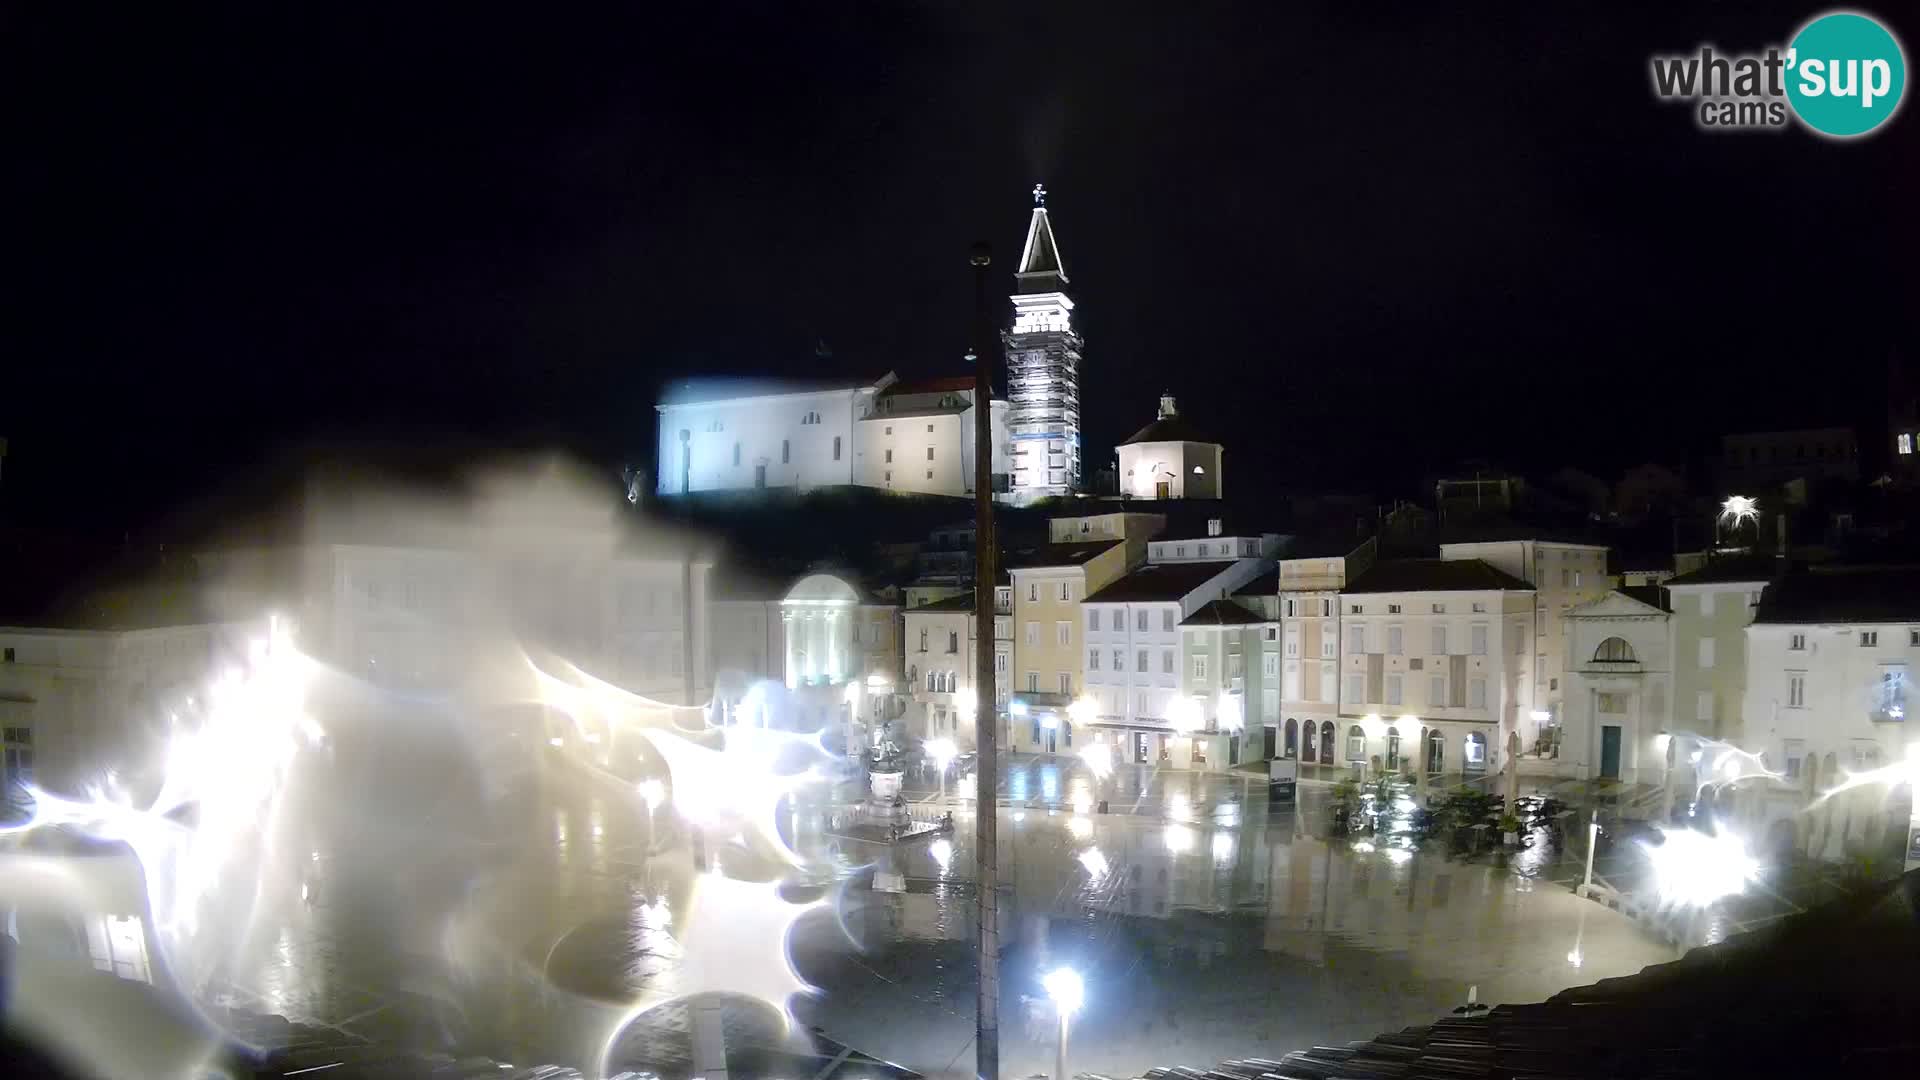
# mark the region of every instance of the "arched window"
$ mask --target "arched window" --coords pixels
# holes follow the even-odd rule
[[[909,666],[907,683],[910,687],[918,684],[918,677],[917,666]]]
[[[1309,720],[1302,726],[1303,740],[1301,755],[1304,762],[1309,763],[1315,763],[1318,759],[1316,734],[1314,724]]]
[[[1331,721],[1323,721],[1320,728],[1320,756],[1323,764],[1332,764],[1335,760],[1335,727]]]
[[[1616,636],[1608,638],[1601,642],[1593,657],[1594,662],[1636,662],[1637,658],[1630,644],[1624,639]]]
[[[919,632],[919,651],[923,653],[928,652],[929,630],[923,627]]]
[[[1487,767],[1487,749],[1486,736],[1479,732],[1472,732],[1465,737],[1463,769],[1468,772],[1484,772]]]
[[[1298,751],[1297,741],[1298,737],[1298,727],[1296,719],[1289,718],[1285,723],[1284,734],[1284,757],[1291,759],[1295,757]]]
[[[1347,761],[1364,761],[1366,757],[1366,735],[1363,727],[1359,725],[1351,725],[1347,734]]]
[[[1426,739],[1426,758],[1425,769],[1428,774],[1436,774],[1444,771],[1444,759],[1445,737],[1439,729],[1430,729]]]
[[[957,631],[949,631],[949,638],[947,650],[949,654],[956,654],[958,651],[958,636]]]

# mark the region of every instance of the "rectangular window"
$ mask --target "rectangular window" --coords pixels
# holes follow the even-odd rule
[[[1066,621],[1059,621],[1056,628],[1056,643],[1060,645],[1070,645],[1072,624]]]
[[[934,460],[934,447],[928,447],[926,451],[926,458],[929,462]]]
[[[1115,648],[1112,652],[1112,670],[1119,672],[1125,672],[1124,655],[1124,651]]]
[[[1470,654],[1477,656],[1486,656],[1488,651],[1488,627],[1483,624],[1476,624],[1470,628]]]
[[[1486,606],[1484,602],[1473,602],[1470,606],[1470,610],[1474,613],[1486,613]]]
[[[1028,598],[1029,602],[1037,602],[1038,598],[1038,589],[1037,582],[1029,583],[1029,589]]]
[[[1262,656],[1262,671],[1263,677],[1272,677],[1278,673],[1279,656],[1271,652],[1264,652]]]
[[[1784,775],[1789,780],[1795,780],[1801,777],[1805,755],[1805,745],[1803,740],[1784,740],[1783,744],[1784,758]]]
[[[1030,670],[1027,674],[1027,691],[1037,693],[1039,688],[1039,672]]]
[[[1057,584],[1057,599],[1063,602],[1071,600],[1071,583],[1064,581]]]
[[[1009,656],[1005,653],[995,653],[995,668],[996,674],[1005,675],[1009,669]]]
[[[1192,676],[1195,680],[1206,680],[1208,670],[1207,659],[1206,655],[1195,655],[1193,659]]]
[[[1878,635],[1877,631],[1861,631],[1859,634],[1859,643],[1861,647],[1877,647],[1878,641]]]
[[[1911,629],[1909,632],[1909,644],[1913,647],[1920,647],[1920,629]],[[12,650],[8,649],[8,660],[11,661],[11,654]]]
[[[1350,655],[1361,655],[1366,652],[1365,643],[1365,625],[1355,625],[1348,628],[1348,643],[1347,648]]]
[[[1703,637],[1698,642],[1698,666],[1703,669],[1710,669],[1714,667],[1715,659],[1715,639],[1711,637]]]
[[[1162,628],[1163,632],[1172,632],[1175,628],[1175,611],[1172,609],[1163,609],[1162,614]]]
[[[893,463],[893,450],[890,448],[884,451],[884,463],[889,464]]]
[[[1906,668],[1902,667],[1889,667],[1882,670],[1880,685],[1879,703],[1881,712],[1890,716],[1897,710],[1904,710],[1905,696]]]
[[[1349,610],[1349,614],[1354,615],[1358,615],[1363,614],[1363,605],[1359,604],[1351,604]]]
[[[1285,616],[1292,619],[1295,615],[1295,602],[1292,598],[1285,601]]]
[[[1914,453],[1914,436],[1910,433],[1903,432],[1896,435],[1896,445],[1897,453],[1901,455],[1910,455]]]
[[[1146,632],[1149,628],[1149,612],[1144,609],[1136,609],[1135,629],[1139,632]]]
[[[1175,553],[1176,557],[1185,557],[1186,549],[1184,545],[1178,545],[1175,549]]]
[[[1098,632],[1100,620],[1098,610],[1089,608],[1087,612],[1087,627],[1090,632]]]
[[[1038,623],[1033,621],[1029,621],[1024,624],[1024,636],[1025,644],[1032,646],[1037,646],[1038,642]]]
[[[1437,656],[1447,656],[1447,628],[1443,625],[1436,625],[1431,628],[1431,646],[1430,655]]]
[[[1089,671],[1098,671],[1100,668],[1100,658],[1101,654],[1098,649],[1089,650],[1087,665]]]
[[[1389,626],[1387,633],[1387,653],[1391,655],[1403,655],[1403,628],[1399,626]]]
[[[1560,573],[1561,575],[1561,585],[1564,589],[1572,584],[1572,572],[1568,569],[1562,568]]]
[[[1321,631],[1321,658],[1326,659],[1335,659],[1338,640],[1334,624],[1330,622],[1322,624]]]
[[[1344,698],[1342,704],[1352,706],[1364,703],[1365,691],[1365,675],[1358,673],[1350,673],[1345,677]]]
[[[1297,626],[1289,626],[1284,648],[1287,657],[1297,657],[1299,653],[1299,637]]]
[[[1430,676],[1428,708],[1446,707],[1447,703],[1446,684],[1445,676]]]
[[[1805,672],[1787,672],[1787,708],[1805,708],[1805,684],[1806,676]]]
[[[1582,572],[1576,569],[1573,573],[1573,585],[1577,588],[1582,585]]]
[[[1321,599],[1321,617],[1330,617],[1332,612],[1332,603],[1331,599]]]
[[[1398,604],[1388,604],[1388,614],[1398,614],[1402,613],[1402,605]]]
[[[1174,650],[1170,649],[1163,649],[1161,652],[1162,663],[1161,670],[1163,674],[1171,675],[1175,673]]]
[[[782,439],[782,464],[790,464],[790,440]]]
[[[1696,695],[1695,721],[1712,721],[1714,717],[1714,694],[1710,691],[1699,691]]]
[[[1396,706],[1403,704],[1403,676],[1396,674],[1386,675],[1385,682],[1386,704]]]
[[[1487,681],[1483,678],[1475,677],[1469,679],[1469,707],[1483,709],[1487,707]]]
[[[1112,610],[1110,617],[1110,628],[1114,631],[1120,631],[1124,630],[1124,611],[1118,607]]]
[[[1059,692],[1063,695],[1072,695],[1072,678],[1070,673],[1063,672],[1058,674],[1058,680]]]
[[[1789,649],[1792,651],[1804,651],[1806,647],[1806,640],[1805,633],[1791,633],[1789,639]]]
[[[1136,671],[1139,673],[1145,673],[1149,671],[1148,651],[1145,649],[1138,649],[1136,655]]]
[[[1269,626],[1264,628],[1263,636],[1265,641],[1271,642],[1278,640],[1278,628],[1273,626]]]
[[[832,450],[832,457],[835,462],[841,460],[842,452],[842,437],[837,435],[833,437]]]

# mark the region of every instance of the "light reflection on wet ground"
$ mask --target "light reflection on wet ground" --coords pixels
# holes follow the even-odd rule
[[[1073,1068],[1119,1074],[1158,1064],[1280,1054],[1304,1045],[1362,1037],[1446,1013],[1477,983],[1482,1001],[1537,1000],[1567,986],[1637,970],[1674,954],[1621,916],[1534,881],[1546,857],[1521,854],[1512,866],[1465,863],[1366,840],[1324,841],[1326,787],[1305,785],[1301,810],[1269,816],[1263,785],[1243,777],[1127,769],[1097,792],[1077,769],[1030,763],[1005,777],[1008,796],[1035,802],[1002,810],[1003,1071],[1015,1076],[1049,1068],[1053,1020],[1039,1003],[1038,972],[1068,962],[1087,974],[1088,1006],[1075,1027]],[[670,982],[678,959],[672,917],[689,903],[693,857],[671,828],[655,835],[632,793],[590,781],[552,758],[493,806],[414,806],[405,791],[389,791],[364,806],[313,806],[316,902],[289,904],[217,992],[372,1040],[531,1060],[587,1063],[637,985]],[[795,965],[822,993],[795,1001],[796,1015],[854,1046],[931,1074],[971,1072],[974,980],[971,812],[962,810],[955,836],[888,850],[826,837],[817,808],[799,807],[786,820],[798,849],[899,875],[904,893],[874,892],[872,870],[856,871],[838,891],[836,908],[803,917],[793,936]],[[731,874],[767,878],[773,870],[717,837],[710,851]],[[1075,814],[1103,797],[1115,814]]]

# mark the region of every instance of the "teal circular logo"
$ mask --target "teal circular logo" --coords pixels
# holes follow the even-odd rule
[[[1901,102],[1905,80],[1904,55],[1898,42],[1890,32],[1873,18],[1848,11],[1821,15],[1802,28],[1789,46],[1786,94],[1797,116],[1816,132],[1835,137],[1855,137],[1874,130],[1892,116]]]

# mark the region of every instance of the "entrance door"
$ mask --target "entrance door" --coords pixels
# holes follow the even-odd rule
[[[1145,733],[1138,733],[1135,737],[1135,748],[1134,759],[1136,763],[1144,764],[1148,762],[1151,736]]]
[[[1330,720],[1321,724],[1321,735],[1320,756],[1323,764],[1333,764],[1335,760],[1334,740],[1335,736],[1334,727]]]
[[[1600,776],[1605,779],[1618,779],[1620,774],[1621,738],[1622,727],[1615,725],[1604,725],[1602,729],[1602,740]]]
[[[1264,727],[1264,758],[1269,759],[1276,757],[1277,741],[1278,730],[1273,727]]]
[[[1156,499],[1165,500],[1170,498],[1170,486],[1168,481],[1163,480],[1156,482]]]
[[[755,487],[761,489],[766,488],[767,466],[763,464],[759,464],[755,466]]]

